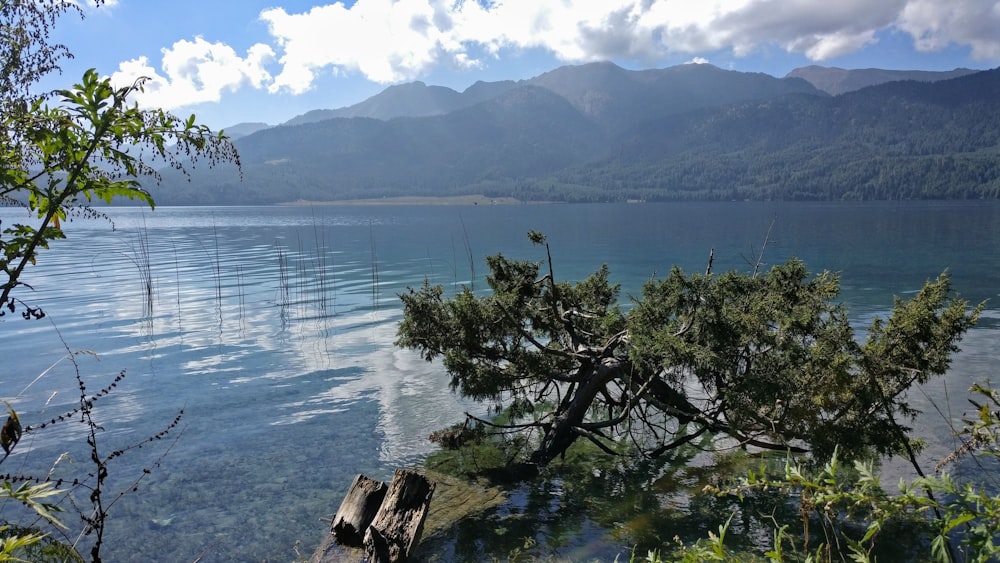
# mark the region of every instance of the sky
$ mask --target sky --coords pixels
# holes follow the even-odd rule
[[[707,63],[726,69],[783,76],[795,68],[808,65],[915,70],[986,69],[1000,67],[1000,0],[363,0],[332,2],[297,0],[107,0],[98,8],[89,0],[75,0],[84,5],[84,17],[68,16],[58,23],[53,39],[65,44],[76,57],[63,63],[63,75],[49,78],[43,86],[67,87],[91,67],[121,86],[147,76],[145,91],[136,100],[142,106],[161,107],[184,117],[194,112],[200,122],[217,129],[244,122],[278,124],[313,109],[333,109],[357,103],[394,84],[416,81],[463,90],[475,82],[526,79],[564,65],[610,60],[628,69],[663,68],[680,64]]]

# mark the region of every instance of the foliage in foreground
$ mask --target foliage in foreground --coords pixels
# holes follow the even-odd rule
[[[1000,493],[975,482],[957,480],[948,473],[919,477],[908,482],[901,480],[896,493],[888,494],[870,463],[856,462],[852,471],[840,465],[836,456],[815,474],[789,461],[782,476],[770,477],[763,472],[752,473],[711,493],[743,499],[745,494],[770,489],[780,491],[798,503],[800,522],[775,522],[771,547],[755,554],[726,546],[726,536],[732,517],[719,527],[719,532],[690,545],[681,545],[667,557],[652,551],[646,559],[651,562],[670,561],[694,562],[699,561],[823,561],[846,560],[860,562],[876,561],[873,551],[878,547],[882,532],[892,523],[909,522],[911,542],[918,544],[926,536],[928,548],[921,559],[944,563],[959,561],[983,563],[1000,559]],[[1000,395],[995,389],[977,384],[971,390],[982,402],[970,400],[977,410],[975,419],[967,420],[963,431],[964,445],[941,464],[947,464],[966,454],[981,453],[995,461],[1000,458]],[[844,531],[849,528],[862,531],[853,537]],[[810,525],[819,526],[819,532],[811,531]]]
[[[0,434],[4,454],[0,461],[0,468],[26,436],[31,436],[59,425],[79,424],[83,428],[90,467],[72,477],[64,476],[56,469],[70,456],[66,453],[59,457],[48,471],[39,473],[26,472],[23,468],[0,474],[0,499],[10,499],[24,505],[34,517],[10,522],[8,513],[0,521],[0,560],[61,561],[83,561],[84,557],[79,550],[86,537],[89,544],[90,562],[99,563],[102,559],[101,551],[106,540],[105,531],[111,508],[127,494],[137,492],[145,479],[160,462],[159,457],[118,490],[111,486],[110,470],[115,461],[129,453],[160,441],[177,428],[183,415],[183,410],[158,433],[109,451],[100,438],[105,428],[96,421],[95,404],[107,396],[122,382],[126,375],[123,370],[106,386],[95,392],[89,391],[81,375],[75,353],[68,351],[66,358],[73,366],[79,391],[79,405],[72,410],[56,416],[50,416],[34,425],[22,425],[21,416],[8,404],[7,419]],[[57,517],[57,513],[74,514],[79,518],[80,527]]]
[[[13,296],[16,288],[28,285],[21,279],[27,266],[36,264],[40,251],[65,235],[62,223],[74,216],[107,218],[89,205],[96,200],[108,202],[121,197],[136,200],[153,207],[153,200],[138,178],[160,179],[155,166],[170,166],[183,172],[185,163],[204,157],[212,164],[221,160],[238,161],[235,151],[228,139],[195,122],[194,116],[184,119],[158,109],[140,109],[129,97],[143,89],[144,79],[118,89],[92,69],[87,71],[77,85],[45,95],[32,95],[27,86],[57,67],[58,60],[67,53],[64,47],[48,45],[47,34],[61,13],[81,10],[74,2],[64,0],[42,3],[25,0],[14,0],[0,4],[5,41],[0,42],[0,58],[5,62],[1,74],[0,125],[6,134],[0,138],[0,204],[25,207],[38,223],[18,223],[4,227],[0,233],[0,315],[17,310],[20,302],[24,318],[44,316],[40,307],[29,306]]]
[[[559,282],[543,235],[529,232],[530,241],[546,249],[546,262],[517,261],[499,255],[488,257],[490,293],[478,296],[470,287],[446,298],[443,287],[426,284],[401,296],[405,308],[396,344],[416,350],[428,361],[441,358],[454,390],[504,412],[510,419],[502,424],[475,418],[472,423],[491,432],[523,435],[526,450],[519,460],[544,467],[582,437],[611,455],[634,449],[652,458],[707,436],[719,437],[714,444],[812,453],[816,460],[828,460],[839,446],[841,458],[852,461],[872,454],[914,456],[918,448],[905,426],[918,414],[906,400],[907,390],[945,372],[961,337],[982,311],[953,296],[947,273],[928,283],[909,300],[897,299],[890,318],[873,320],[864,343],[857,342],[844,307],[838,303],[839,279],[828,271],[812,277],[802,263],[794,259],[765,271],[713,273],[710,262],[705,274],[688,274],[675,267],[666,278],[650,280],[627,312],[618,307],[618,286],[611,283],[605,266],[580,283]],[[465,424],[449,437],[460,443]]]
[[[200,157],[210,162],[239,160],[229,140],[196,123],[193,115],[185,120],[159,109],[141,109],[131,99],[144,88],[144,79],[120,88],[90,69],[74,87],[50,92],[38,92],[38,81],[58,69],[61,60],[72,55],[66,47],[49,40],[57,21],[68,14],[83,15],[83,7],[75,0],[0,0],[0,129],[0,205],[26,208],[29,221],[0,226],[0,317],[17,311],[26,319],[45,317],[42,307],[22,301],[19,290],[32,288],[23,278],[52,242],[66,237],[63,223],[75,217],[108,218],[89,205],[97,200],[107,202],[123,197],[154,206],[153,200],[138,179],[160,180],[156,166],[168,166],[183,171]],[[107,454],[99,448],[97,436],[102,429],[92,417],[93,403],[117,384],[124,371],[110,386],[94,395],[88,393],[77,368],[81,405],[73,412],[34,427],[22,426],[18,413],[11,406],[0,434],[4,462],[25,434],[76,417],[84,424],[92,466],[90,474],[66,483],[47,475],[4,474],[0,497],[21,503],[30,509],[24,525],[4,522],[0,527],[0,560],[49,559],[61,561],[83,559],[76,550],[77,540],[63,541],[41,533],[42,526],[62,532],[66,527],[52,514],[63,502],[73,504],[83,521],[82,535],[91,536],[90,560],[100,562],[108,510],[124,492],[109,498],[107,483],[109,462],[176,427],[179,417],[146,441]],[[86,491],[84,501],[73,500],[73,491]],[[148,467],[133,483],[133,491],[149,471]],[[105,1],[94,0],[99,8]]]

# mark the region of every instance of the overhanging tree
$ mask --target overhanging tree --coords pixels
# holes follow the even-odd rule
[[[89,205],[96,200],[108,202],[121,197],[136,200],[153,207],[154,201],[140,183],[140,178],[159,181],[158,167],[170,166],[182,170],[196,159],[238,161],[238,156],[228,139],[195,122],[195,117],[181,118],[159,109],[140,109],[131,98],[143,89],[144,79],[123,87],[116,87],[91,68],[73,88],[37,93],[37,80],[58,69],[58,62],[70,54],[64,46],[49,43],[49,33],[60,16],[81,11],[73,0],[0,0],[0,141],[0,203],[28,208],[35,221],[2,226],[0,243],[0,315],[17,310],[16,288],[27,284],[22,280],[26,267],[36,263],[40,251],[65,235],[62,224],[69,216],[104,217]],[[41,308],[24,305],[21,312],[25,317],[42,316]]]
[[[77,0],[0,0],[0,204],[27,208],[27,219],[22,223],[0,224],[0,316],[19,310],[25,318],[44,316],[40,307],[24,303],[17,295],[28,285],[24,280],[28,266],[34,265],[51,242],[65,237],[64,222],[74,216],[108,218],[89,205],[97,199],[107,203],[122,196],[153,206],[153,200],[140,183],[140,179],[159,181],[157,167],[171,166],[183,171],[197,159],[239,161],[230,140],[195,122],[195,117],[181,118],[159,109],[140,109],[132,99],[144,86],[143,80],[119,88],[90,69],[74,87],[50,92],[39,91],[39,79],[59,70],[60,61],[71,55],[66,47],[50,42],[50,33],[61,16],[83,13]],[[93,464],[91,472],[71,482],[53,481],[51,473],[41,476],[5,473],[0,489],[0,499],[13,499],[33,509],[37,517],[26,527],[0,521],[0,561],[47,553],[55,560],[82,560],[75,542],[62,543],[39,532],[44,523],[61,530],[62,525],[52,513],[68,501],[78,509],[84,525],[81,534],[95,536],[90,552],[92,561],[100,561],[107,512],[123,493],[111,501],[105,491],[109,462],[129,451],[161,438],[178,424],[179,416],[163,431],[143,441],[107,454],[98,447],[97,432],[103,428],[92,419],[94,401],[115,387],[125,371],[97,395],[87,393],[72,352],[67,345],[68,360],[74,364],[80,389],[80,408],[36,426],[21,423],[21,417],[5,400],[8,415],[0,434],[4,462],[26,434],[66,420],[78,419],[88,427],[87,443]],[[63,483],[84,493],[91,506],[87,510],[66,499]],[[129,490],[137,490],[141,475]],[[48,500],[57,494],[61,501]]]
[[[469,287],[447,298],[442,287],[426,284],[403,295],[404,317],[399,326],[397,345],[417,350],[428,362],[441,357],[455,391],[506,412],[512,422],[503,424],[469,417],[497,432],[526,434],[532,447],[524,461],[545,466],[581,437],[611,454],[632,450],[651,457],[710,435],[717,443],[810,453],[823,460],[838,447],[842,459],[872,454],[915,455],[907,425],[917,413],[905,399],[909,389],[945,372],[962,335],[975,323],[980,312],[952,294],[947,273],[928,283],[910,300],[896,300],[891,317],[871,323],[865,343],[859,343],[842,304],[837,303],[839,278],[827,272],[811,277],[804,264],[795,259],[766,271],[713,273],[687,274],[675,267],[665,279],[648,281],[627,312],[619,306],[619,289],[604,266],[581,283],[557,282],[547,242],[534,231],[528,238],[546,249],[546,262],[512,260],[500,255],[488,257],[490,295],[477,296]]]

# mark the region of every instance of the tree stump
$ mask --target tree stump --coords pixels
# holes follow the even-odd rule
[[[403,469],[397,469],[391,482],[380,509],[365,534],[364,541],[365,550],[371,560],[377,563],[394,563],[403,561],[408,557],[419,540],[435,486],[423,476]]]
[[[312,556],[309,563],[394,563],[403,561],[408,557],[419,542],[435,485],[422,475],[397,468],[389,486],[361,475],[356,476],[333,521],[330,532]]]
[[[347,494],[343,500],[333,521],[331,530],[340,544],[354,547],[362,547],[366,531],[378,512],[386,495],[387,488],[385,484],[359,474],[355,478]]]

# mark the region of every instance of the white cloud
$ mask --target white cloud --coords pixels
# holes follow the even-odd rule
[[[249,48],[245,57],[240,57],[230,46],[220,43],[210,43],[197,36],[194,41],[179,40],[171,48],[162,50],[162,61],[159,70],[153,67],[145,56],[120,63],[119,70],[111,76],[112,82],[119,86],[133,83],[138,77],[146,77],[145,91],[137,96],[137,101],[142,105],[171,109],[204,102],[218,102],[223,91],[234,91],[244,86],[262,88],[271,82],[272,78],[265,65],[275,57],[271,47],[263,44],[256,44]]]
[[[758,0],[722,14],[713,22],[712,29],[721,33],[725,40],[721,47],[731,46],[736,55],[745,55],[764,45],[776,45],[790,52],[801,53],[816,61],[826,60],[858,50],[875,41],[876,32],[892,25],[899,12],[905,5],[906,0],[880,0],[874,3],[869,0],[787,0],[779,2],[775,0]]]
[[[160,96],[165,106],[219,99],[221,91],[246,86],[296,94],[308,91],[322,74],[357,74],[380,84],[415,79],[435,67],[477,68],[511,51],[541,49],[566,62],[624,59],[658,64],[665,60],[694,59],[726,52],[741,58],[773,46],[820,62],[854,52],[877,41],[880,33],[897,31],[909,34],[918,50],[932,51],[955,45],[968,47],[976,58],[1000,61],[1000,0],[599,0],[357,0],[349,6],[342,2],[316,6],[299,14],[276,6],[258,14],[273,39],[273,48],[258,44],[241,58],[228,46],[203,40],[180,41],[165,51],[160,74],[142,58],[123,63],[119,74],[142,72],[153,76],[149,97]]]
[[[821,61],[854,52],[877,41],[878,32],[897,28],[911,35],[919,49],[936,50],[950,44],[969,45],[976,57],[1000,60],[1000,0],[964,0],[956,3],[937,0],[720,0],[683,1],[675,0],[480,0],[357,0],[350,8],[341,3],[315,7],[306,13],[290,14],[283,8],[266,9],[261,15],[280,46],[282,70],[270,88],[298,93],[309,89],[319,72],[360,73],[371,81],[386,83],[414,78],[436,64],[477,67],[485,63],[476,56],[496,57],[505,49],[545,49],[567,63],[623,58],[655,62],[671,55],[697,56],[726,50],[743,57],[771,45]]]
[[[69,3],[75,5],[81,9],[88,10],[93,10],[108,9],[116,7],[119,3],[119,0],[104,0],[102,4],[99,6],[92,0],[68,0]]]
[[[309,89],[317,74],[329,67],[335,72],[359,72],[374,82],[388,83],[412,78],[435,64],[450,62],[460,67],[474,66],[476,62],[469,57],[454,20],[462,17],[462,7],[448,7],[425,0],[360,0],[348,9],[341,3],[316,7],[303,14],[290,14],[282,8],[265,9],[260,15],[283,52],[280,61],[283,67],[270,87],[271,91],[285,90],[298,94]]]
[[[898,27],[913,36],[916,48],[922,51],[934,51],[942,49],[952,44],[971,46],[973,58],[996,61],[1000,58],[1000,1],[992,0],[964,0],[960,2],[942,2],[938,0],[910,0],[900,16]]]

